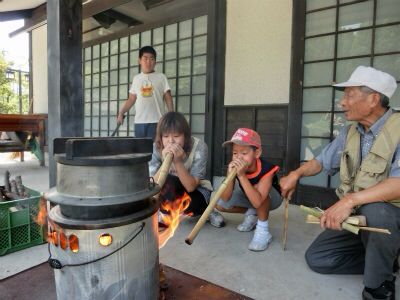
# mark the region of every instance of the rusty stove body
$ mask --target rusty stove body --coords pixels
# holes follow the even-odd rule
[[[119,138],[62,138],[54,140],[54,152],[57,165],[57,186],[49,191],[45,196],[51,203],[58,204],[49,211],[49,252],[51,257],[48,262],[54,268],[57,294],[57,299],[157,299],[159,290],[158,224],[156,214],[159,205],[153,196],[159,192],[159,187],[149,179],[148,162],[151,158],[152,144],[151,139]]]

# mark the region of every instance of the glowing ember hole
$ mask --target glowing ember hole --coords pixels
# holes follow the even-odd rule
[[[186,192],[182,197],[178,198],[173,201],[167,201],[161,204],[162,209],[168,213],[164,214],[162,218],[165,225],[168,226],[165,230],[159,233],[159,249],[163,247],[170,238],[172,237],[180,222],[180,217],[183,216],[183,212],[187,209],[189,205],[191,200],[190,196]]]
[[[64,250],[68,249],[67,248],[67,239],[66,235],[62,232],[60,234],[60,247]]]
[[[53,230],[50,226],[48,234],[47,242],[51,243],[57,247],[58,247],[58,242],[59,244],[57,231]]]
[[[75,235],[73,234],[69,236],[69,246],[71,251],[75,253],[77,253],[79,250],[79,244],[78,237]]]
[[[100,235],[99,240],[100,245],[105,246],[105,247],[111,245],[111,244],[113,240],[111,235],[107,233]]]

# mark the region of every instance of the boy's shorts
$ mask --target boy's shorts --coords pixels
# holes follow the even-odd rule
[[[218,200],[217,205],[229,209],[233,207],[253,208],[253,206],[245,194],[240,187],[238,182],[239,181],[235,180],[235,184],[232,196],[229,201],[224,201],[221,199]],[[279,193],[276,189],[272,187],[269,194],[270,198],[270,210],[273,210],[277,208],[281,205],[282,201],[281,195]],[[214,180],[213,186],[216,191],[224,178],[225,177],[219,177]]]

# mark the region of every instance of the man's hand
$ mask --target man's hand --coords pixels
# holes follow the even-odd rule
[[[352,212],[354,206],[351,198],[351,194],[344,197],[337,202],[332,206],[326,210],[320,219],[320,224],[322,228],[327,228],[337,230],[341,230],[341,223],[349,217]]]
[[[291,172],[286,176],[282,177],[280,180],[281,193],[282,197],[286,198],[290,200],[292,196],[295,191],[297,184],[298,181],[300,177],[299,176],[296,172]]]

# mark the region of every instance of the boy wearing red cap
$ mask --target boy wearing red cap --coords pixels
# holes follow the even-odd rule
[[[271,197],[274,202],[282,203],[279,193],[279,186],[276,173],[280,168],[269,163],[262,158],[261,139],[257,132],[248,128],[239,128],[230,140],[223,143],[223,146],[228,145],[232,145],[232,160],[229,164],[227,173],[229,173],[236,169],[237,173],[236,177],[241,191],[245,197],[238,197],[238,191],[234,191],[234,182],[229,183],[226,189],[221,195],[221,199],[218,203],[216,208],[220,211],[238,213],[245,213],[245,221],[236,228],[240,231],[250,231],[256,228],[253,238],[248,248],[253,251],[262,251],[267,248],[272,239],[269,229],[268,218],[270,209],[277,205],[271,203]],[[210,216],[210,221],[212,225],[222,227],[224,222],[222,215],[214,211]]]

